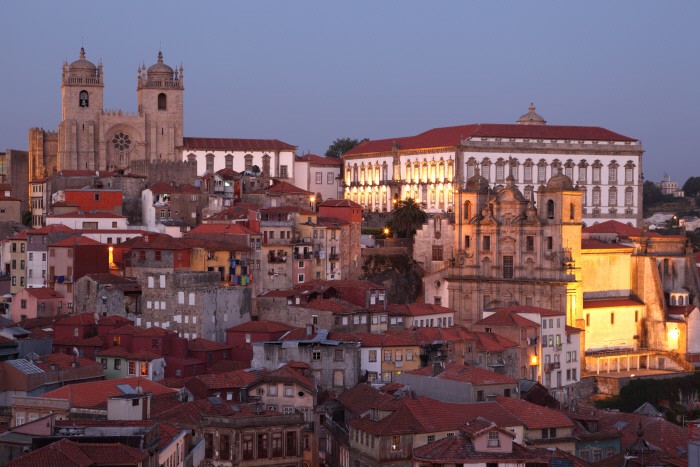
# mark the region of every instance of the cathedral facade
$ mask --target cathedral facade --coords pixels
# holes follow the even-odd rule
[[[85,51],[81,48],[79,59],[69,64],[64,62],[62,72],[62,119],[56,131],[45,131],[41,128],[32,128],[29,132],[29,179],[36,180],[50,176],[57,170],[110,171],[128,168],[132,161],[181,161],[179,148],[183,145],[183,102],[184,82],[182,65],[177,71],[164,63],[162,52],[158,54],[157,62],[149,67],[139,66],[137,70],[137,113],[130,113],[120,110],[105,109],[103,99],[104,75],[102,62],[97,65],[86,59]]]

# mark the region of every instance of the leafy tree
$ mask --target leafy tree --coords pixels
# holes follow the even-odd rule
[[[686,196],[697,196],[700,192],[700,177],[690,176],[684,184],[682,188]]]
[[[327,150],[324,156],[329,157],[338,158],[344,153],[350,150],[359,144],[363,142],[368,141],[368,138],[359,139],[343,138],[339,138],[334,140]]]
[[[406,238],[410,238],[412,232],[427,220],[427,215],[420,204],[410,197],[406,199],[398,201],[395,208],[392,211],[388,223],[391,229],[395,232],[401,232],[405,233]]]
[[[643,204],[645,208],[649,208],[658,205],[664,201],[664,196],[660,189],[654,182],[650,181],[645,181],[643,185]]]

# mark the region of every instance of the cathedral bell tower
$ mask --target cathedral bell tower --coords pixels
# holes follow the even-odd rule
[[[177,72],[163,62],[163,54],[159,51],[157,63],[146,69],[145,65],[139,67],[137,72],[138,82],[137,92],[138,96],[138,113],[145,118],[145,127],[147,144],[145,159],[151,161],[174,161],[178,159],[175,149],[183,145],[183,107],[184,71],[182,65]]]
[[[103,109],[103,71],[101,63],[97,66],[85,58],[85,50],[81,47],[80,58],[70,64],[64,61],[62,73],[62,121],[59,127],[58,156],[57,167],[46,167],[49,176],[54,168],[58,170],[65,169],[96,170],[97,166],[98,121]]]

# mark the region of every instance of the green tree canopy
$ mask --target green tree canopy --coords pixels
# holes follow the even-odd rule
[[[427,219],[427,215],[420,204],[410,197],[406,199],[398,201],[390,216],[388,223],[389,227],[396,232],[401,232],[405,233],[406,238],[410,238],[412,231],[422,225]]]
[[[682,188],[686,196],[697,196],[700,192],[700,177],[692,176],[687,179]]]
[[[350,150],[359,144],[363,142],[368,141],[368,138],[359,139],[352,139],[347,137],[345,138],[336,138],[333,142],[328,148],[325,154],[326,157],[338,158],[344,153]]]
[[[645,181],[643,185],[643,204],[645,208],[649,208],[657,205],[663,202],[665,198],[660,189],[654,182],[650,181]]]

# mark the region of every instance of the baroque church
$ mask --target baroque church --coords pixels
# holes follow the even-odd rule
[[[62,120],[56,132],[46,131],[41,128],[32,128],[29,132],[29,180],[36,180],[52,175],[56,170],[112,171],[126,168],[135,161],[180,161],[179,147],[183,146],[183,105],[184,77],[182,65],[176,70],[164,63],[162,51],[158,53],[157,62],[149,67],[139,66],[137,70],[137,113],[133,114],[119,110],[105,109],[103,100],[104,82],[103,64],[96,65],[86,58],[85,50],[81,47],[79,59],[69,64],[64,62],[62,72]]]

